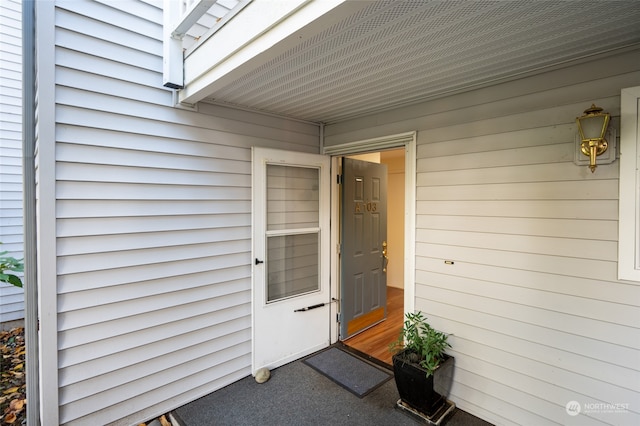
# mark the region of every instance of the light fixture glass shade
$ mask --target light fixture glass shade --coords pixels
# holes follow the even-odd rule
[[[583,141],[597,139],[603,139],[607,128],[610,117],[610,113],[602,113],[603,109],[595,106],[593,103],[590,108],[584,111],[584,115],[577,118],[578,125],[580,133],[580,136]]]

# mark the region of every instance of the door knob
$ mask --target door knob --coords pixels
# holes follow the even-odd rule
[[[383,241],[382,246],[382,253],[384,260],[383,272],[387,272],[387,268],[389,261],[387,253],[388,253],[387,246],[387,242],[385,241]]]

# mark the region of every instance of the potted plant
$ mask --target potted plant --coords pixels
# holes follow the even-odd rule
[[[448,335],[433,328],[421,312],[407,313],[403,327],[397,341],[392,344],[391,350],[395,352],[392,358],[394,370],[394,376],[401,402],[429,418],[435,416],[446,404],[446,397],[451,386],[454,358],[444,352],[450,346],[447,340]]]

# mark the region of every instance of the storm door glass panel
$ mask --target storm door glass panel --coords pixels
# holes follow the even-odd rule
[[[267,205],[266,258],[267,275],[266,286],[267,303],[303,294],[320,290],[319,273],[319,245],[320,241],[319,212],[319,187],[320,171],[316,168],[274,165],[270,164],[267,167]]]

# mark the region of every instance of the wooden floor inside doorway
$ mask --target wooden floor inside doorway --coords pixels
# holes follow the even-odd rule
[[[396,341],[402,327],[404,312],[404,290],[392,287],[387,287],[387,319],[363,332],[343,341],[344,344],[360,352],[364,353],[385,363],[391,365],[391,358],[392,354],[389,350],[389,344]]]

